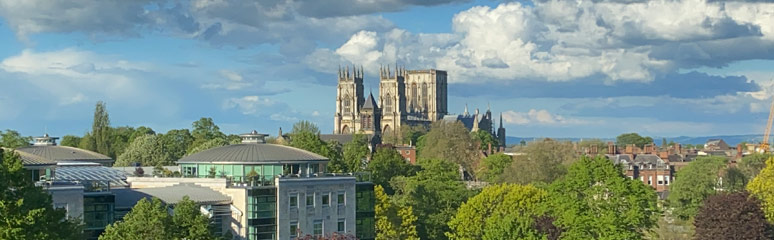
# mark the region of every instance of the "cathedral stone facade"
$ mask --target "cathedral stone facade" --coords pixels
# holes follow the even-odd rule
[[[407,70],[396,66],[395,68],[385,67],[380,68],[380,78],[378,102],[371,92],[366,100],[363,88],[363,69],[349,68],[339,69],[336,105],[336,112],[334,118],[334,134],[342,134],[361,133],[378,135],[398,133],[402,125],[428,125],[433,122],[440,120],[447,114],[447,75],[445,71],[432,69],[426,70]]]

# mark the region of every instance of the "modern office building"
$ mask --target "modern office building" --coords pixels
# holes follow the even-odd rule
[[[253,132],[241,135],[242,143],[210,149],[184,157],[178,161],[184,178],[162,178],[130,177],[126,179],[132,190],[145,192],[155,196],[163,196],[172,192],[186,193],[182,188],[197,188],[196,192],[208,192],[191,199],[200,202],[210,199],[231,199],[219,201],[214,205],[203,204],[203,208],[221,210],[209,214],[220,217],[213,221],[222,232],[231,231],[232,235],[242,239],[292,239],[301,235],[328,236],[335,234],[356,236],[360,239],[371,239],[375,238],[373,184],[367,181],[366,175],[326,173],[327,158],[307,151],[287,146],[265,143],[266,135]]]

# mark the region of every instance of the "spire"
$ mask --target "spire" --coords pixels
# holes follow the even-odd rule
[[[468,116],[469,115],[468,106],[466,102],[463,115],[466,116]]]
[[[363,78],[364,76],[363,64],[362,66],[361,64],[360,69],[360,77]]]
[[[499,128],[503,128],[503,116],[501,111],[500,116]]]
[[[349,65],[347,65],[346,68],[345,78],[347,78],[348,80],[349,76]]]
[[[490,111],[491,107],[490,109],[490,104],[488,101],[487,106],[487,112],[491,112]]]

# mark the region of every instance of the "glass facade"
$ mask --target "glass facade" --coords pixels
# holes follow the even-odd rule
[[[375,214],[374,209],[374,184],[367,182],[360,182],[356,184],[356,237],[361,240],[374,239],[375,237],[375,224],[374,218]]]
[[[276,188],[256,188],[248,190],[248,239],[253,240],[272,240],[277,238],[276,233]]]
[[[115,196],[111,194],[98,194],[96,195],[86,194],[83,199],[84,207],[83,219],[87,236],[91,239],[95,239],[103,232],[107,225],[113,223],[114,219],[114,210]]]

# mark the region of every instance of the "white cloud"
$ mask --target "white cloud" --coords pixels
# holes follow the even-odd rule
[[[59,99],[60,104],[66,105],[80,102],[90,96],[97,96],[104,99],[123,98],[135,97],[144,92],[138,85],[134,74],[148,70],[148,64],[130,62],[110,56],[104,56],[91,52],[69,48],[61,50],[48,52],[38,52],[31,50],[25,50],[19,55],[8,57],[0,62],[0,70],[14,74],[36,86],[41,90]]]
[[[529,125],[533,124],[546,125],[560,125],[577,124],[581,124],[586,123],[578,119],[568,118],[559,115],[553,114],[548,111],[544,109],[531,109],[526,112],[521,112],[510,110],[503,112],[503,119],[505,123],[519,125]]]
[[[216,90],[218,89],[233,90],[240,90],[254,86],[254,82],[245,81],[242,75],[232,70],[222,70],[218,72],[222,78],[215,82],[211,82],[202,84],[200,88]]]
[[[474,7],[456,14],[452,21],[453,34],[416,34],[397,29],[385,32],[362,31],[352,35],[350,39],[335,50],[321,49],[306,58],[312,69],[330,68],[312,59],[344,59],[346,64],[363,64],[368,72],[375,75],[379,65],[398,62],[412,68],[435,68],[449,70],[450,82],[513,81],[527,80],[568,81],[602,77],[609,85],[618,82],[651,82],[658,76],[666,75],[680,68],[706,65],[715,67],[739,60],[772,57],[759,54],[764,49],[774,50],[774,21],[764,21],[774,18],[774,3],[759,4],[708,2],[702,0],[654,1],[623,3],[603,1],[534,1],[534,6],[525,6],[518,2],[504,3],[496,7]],[[729,51],[739,45],[745,46],[745,51]],[[764,20],[743,15],[748,12]]]
[[[257,96],[245,96],[240,98],[230,98],[225,101],[223,105],[223,109],[230,109],[237,108],[242,114],[249,115],[257,115],[263,113],[269,113],[273,111],[264,109],[275,105],[275,102],[270,100],[270,99]]]

